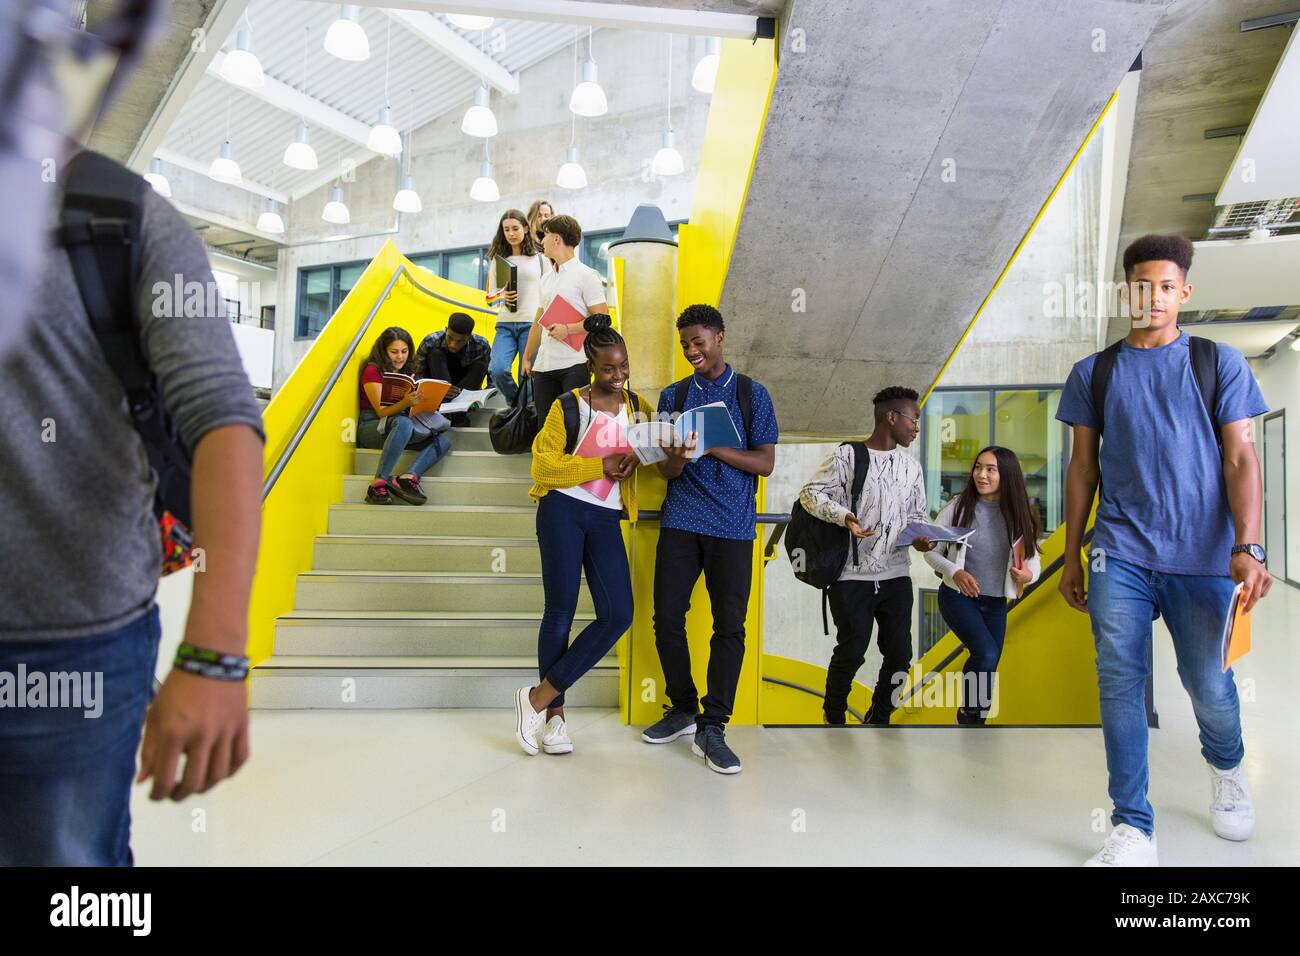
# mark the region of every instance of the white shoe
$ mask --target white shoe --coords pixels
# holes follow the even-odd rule
[[[1247,787],[1247,781],[1242,765],[1225,771],[1208,764],[1212,782],[1212,802],[1210,806],[1210,816],[1214,831],[1221,838],[1234,841],[1244,841],[1250,837],[1254,829],[1255,812]]]
[[[539,751],[536,736],[544,721],[544,712],[537,712],[533,710],[529,700],[530,687],[524,687],[517,690],[515,700],[517,716],[516,738],[522,749],[529,755],[536,755]]]
[[[1153,835],[1149,837],[1140,830],[1128,824],[1121,824],[1115,828],[1107,838],[1101,850],[1082,865],[1089,867],[1118,866],[1130,867],[1158,867],[1156,839]]]
[[[562,716],[557,715],[551,717],[546,726],[542,741],[542,748],[546,754],[564,754],[573,752],[573,743],[567,732],[567,726]]]

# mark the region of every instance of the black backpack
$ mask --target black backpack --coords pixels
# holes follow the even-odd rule
[[[566,454],[572,454],[582,433],[580,418],[580,408],[576,397],[573,392],[565,392],[557,400],[560,404],[563,415],[566,438]],[[641,401],[638,395],[629,388],[627,392],[633,411],[641,409]]]
[[[191,456],[162,400],[157,381],[142,351],[136,319],[142,236],[141,227],[145,190],[151,188],[143,178],[104,156],[86,149],[75,156],[66,167],[66,186],[56,239],[66,250],[90,323],[105,359],[125,390],[131,420],[142,441],[157,481],[154,508],[163,541],[163,575],[190,564],[192,557],[191,515],[190,510]]]
[[[736,372],[736,396],[745,430],[745,440],[747,444],[751,441],[752,431],[752,390],[753,380],[746,375]],[[685,409],[685,403],[689,386],[693,378],[693,374],[674,383],[674,411],[679,417]]]
[[[810,514],[797,497],[791,508],[790,521],[784,529],[785,547],[796,579],[823,591],[823,621],[825,633],[829,633],[827,614],[828,588],[837,582],[848,561],[848,550],[851,541],[854,551],[854,563],[858,562],[858,549],[861,543],[844,525],[834,525]],[[869,469],[870,454],[864,442],[845,442],[853,451],[853,476],[849,497],[851,510],[855,509]],[[779,528],[771,543],[773,547],[779,540],[783,531]]]
[[[1189,335],[1190,361],[1204,409],[1208,417],[1217,442],[1221,445],[1221,438],[1215,415],[1218,390],[1217,345],[1213,340]],[[1097,417],[1099,434],[1104,431],[1105,396],[1123,343],[1121,339],[1097,354],[1093,369],[1091,380],[1092,403]]]

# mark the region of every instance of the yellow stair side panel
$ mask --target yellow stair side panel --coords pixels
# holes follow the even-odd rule
[[[297,574],[311,569],[315,537],[326,532],[329,505],[342,499],[342,476],[352,471],[359,400],[358,382],[361,363],[379,333],[390,325],[406,328],[417,345],[424,335],[443,327],[452,311],[467,311],[476,318],[476,332],[492,339],[496,315],[483,308],[484,291],[448,281],[410,263],[390,240],[375,256],[303,358],[264,410],[264,427],[267,437],[263,474],[268,477],[281,452],[287,448],[328,378],[394,273],[403,264],[427,288],[452,300],[454,304],[435,299],[414,288],[404,276],[392,288],[273,488],[263,505],[259,555],[250,605],[248,654],[255,665],[273,654],[275,619],[293,609]]]
[[[718,305],[766,116],[776,72],[776,46],[769,41],[724,40],[717,82],[711,103],[689,222],[678,229],[677,311],[695,302]],[[623,672],[624,720],[641,726],[658,720],[667,698],[654,638],[653,617],[654,557],[659,535],[658,522],[638,522],[631,535],[635,617],[627,650],[628,669]],[[753,578],[746,622],[746,653],[731,722],[738,725],[758,723],[763,606],[761,553],[768,527],[760,525],[752,556]],[[701,698],[707,693],[706,674],[713,620],[702,575],[693,593],[686,621],[694,681]],[[658,510],[667,487],[655,468],[641,468],[636,475],[639,509]],[[679,352],[674,358],[674,376],[683,377],[692,371]],[[761,512],[765,498],[765,481],[758,480],[757,507]],[[621,270],[616,261],[615,281],[621,281]],[[636,342],[628,343],[635,361]]]

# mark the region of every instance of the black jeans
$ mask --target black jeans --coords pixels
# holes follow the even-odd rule
[[[590,373],[585,363],[558,370],[532,373],[533,383],[533,396],[539,429],[544,426],[551,404],[564,393],[586,385],[591,381]]]
[[[837,582],[829,588],[829,604],[837,629],[837,643],[828,666],[824,709],[829,718],[842,720],[854,677],[864,661],[870,642],[873,619],[877,627],[879,649],[883,659],[872,696],[871,717],[876,720],[886,720],[894,708],[891,694],[901,686],[911,662],[912,652],[911,626],[913,603],[913,592],[911,578],[905,576],[878,582],[849,580]]]
[[[703,571],[712,609],[713,627],[707,671],[707,684],[700,724],[726,725],[731,715],[744,656],[745,620],[751,585],[753,541],[729,539],[666,528],[661,530],[657,548],[654,581],[654,624],[656,644],[666,683],[666,693],[674,708],[693,713],[701,703],[692,675],[685,621],[695,583]]]

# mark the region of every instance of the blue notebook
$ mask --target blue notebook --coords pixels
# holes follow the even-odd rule
[[[710,449],[718,447],[743,448],[743,444],[725,403],[716,402],[710,404],[683,411],[675,426],[678,434],[684,441],[691,431],[697,432],[697,444],[693,458],[697,458]]]

